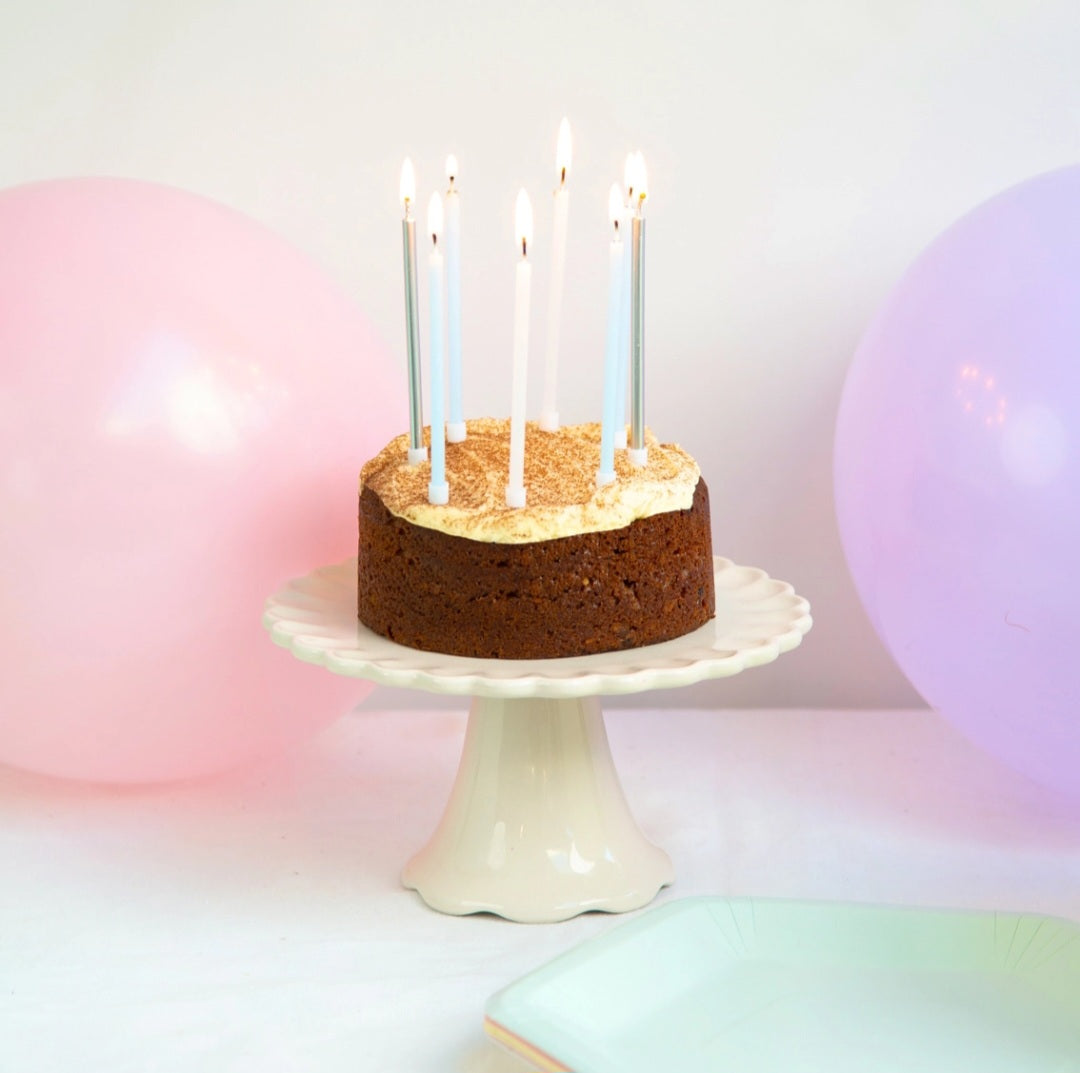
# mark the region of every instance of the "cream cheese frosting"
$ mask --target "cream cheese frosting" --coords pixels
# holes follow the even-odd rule
[[[465,441],[446,444],[446,469],[450,492],[448,505],[429,504],[430,463],[408,464],[408,435],[399,435],[361,468],[360,490],[370,486],[390,512],[416,525],[475,540],[493,543],[527,543],[623,527],[640,518],[690,508],[701,473],[694,459],[676,444],[661,444],[647,431],[648,463],[643,468],[630,464],[624,451],[616,451],[616,481],[598,490],[596,485],[601,429],[599,423],[565,426],[553,432],[542,430],[537,423],[527,422],[525,460],[526,508],[509,508],[504,501],[509,462],[509,419],[480,418],[468,421]],[[425,443],[430,443],[430,429],[424,428]]]

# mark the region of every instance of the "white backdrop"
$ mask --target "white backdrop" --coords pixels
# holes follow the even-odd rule
[[[1075,0],[850,0],[700,4],[684,0],[634,7],[605,0],[373,4],[364,0],[6,0],[0,7],[0,186],[49,177],[107,174],[165,181],[217,198],[258,218],[306,249],[356,296],[399,362],[404,359],[397,176],[406,153],[417,165],[421,207],[441,178],[446,153],[460,157],[465,226],[463,268],[466,404],[468,415],[507,413],[513,281],[513,201],[519,185],[529,189],[537,209],[531,413],[538,411],[555,138],[560,117],[569,116],[575,136],[560,402],[564,422],[599,418],[606,265],[606,192],[631,148],[644,151],[650,174],[647,325],[647,421],[661,438],[679,441],[698,458],[712,490],[716,551],[791,581],[813,602],[816,626],[802,648],[766,670],[680,692],[678,703],[753,706],[901,707],[919,702],[872,633],[846,571],[831,506],[832,426],[847,363],[870,316],[917,251],[956,216],[1006,185],[1077,158],[1080,16]]]

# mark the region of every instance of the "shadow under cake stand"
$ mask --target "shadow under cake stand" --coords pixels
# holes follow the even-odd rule
[[[356,559],[323,568],[287,584],[267,602],[263,620],[274,641],[298,658],[337,673],[389,685],[472,697],[460,766],[443,817],[428,844],[405,865],[401,880],[435,910],[456,915],[485,911],[524,922],[557,922],[591,910],[625,912],[648,904],[675,877],[669,856],[645,838],[629,811],[611,756],[598,697],[682,686],[766,664],[799,645],[811,625],[808,603],[788,585],[759,570],[715,558],[716,619],[676,640],[639,648],[581,657],[540,660],[480,660],[409,649],[370,631],[356,619]]]

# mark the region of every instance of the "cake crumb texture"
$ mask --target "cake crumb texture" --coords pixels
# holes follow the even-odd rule
[[[638,647],[679,637],[705,624],[715,613],[708,489],[698,477],[688,508],[649,515],[618,528],[598,530],[530,543],[481,542],[415,524],[389,510],[370,483],[364,483],[359,502],[358,610],[360,620],[376,632],[409,647],[477,658],[530,659],[583,655]],[[561,480],[554,462],[545,483],[553,486]]]

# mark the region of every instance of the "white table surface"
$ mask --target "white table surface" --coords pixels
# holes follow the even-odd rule
[[[0,769],[0,1070],[170,1073],[174,1071],[515,1073],[527,1067],[487,1042],[482,1030],[483,1003],[492,991],[622,918],[593,914],[554,925],[520,925],[489,916],[457,918],[435,914],[397,883],[400,867],[431,831],[449,791],[463,735],[463,712],[354,712],[289,760],[213,781],[156,789],[101,789]],[[628,799],[644,831],[672,854],[678,879],[659,901],[695,894],[742,895],[1029,911],[1080,919],[1080,803],[1064,801],[986,757],[930,712],[742,711],[615,711],[607,713],[609,736]]]

